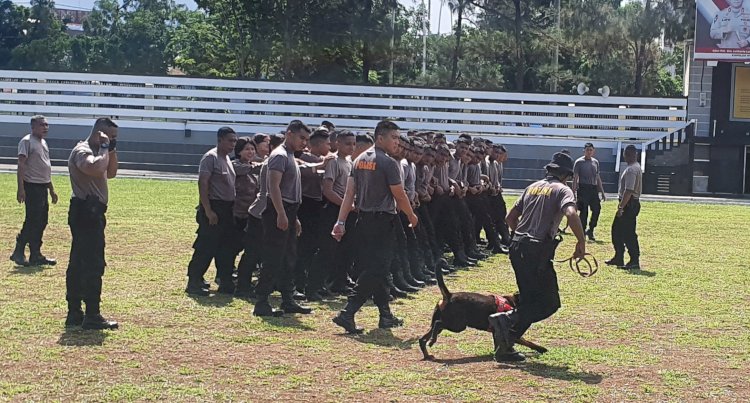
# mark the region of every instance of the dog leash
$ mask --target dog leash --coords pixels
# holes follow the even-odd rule
[[[567,262],[571,270],[578,273],[582,277],[590,277],[594,275],[599,269],[599,265],[597,260],[591,253],[586,253],[582,258],[575,259],[571,256],[570,258],[561,260],[556,260],[555,263],[565,263]],[[593,261],[593,265],[589,259],[589,258]]]

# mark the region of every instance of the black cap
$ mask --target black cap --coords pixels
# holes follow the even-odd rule
[[[553,155],[552,161],[545,166],[546,169],[555,169],[560,170],[567,173],[573,173],[573,161],[570,156],[561,152],[558,152]]]

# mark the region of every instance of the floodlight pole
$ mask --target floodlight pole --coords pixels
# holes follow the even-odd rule
[[[423,26],[423,35],[422,64],[422,76],[424,77],[426,74],[427,45],[427,29],[428,25],[429,13],[425,5],[424,0],[422,0],[422,8],[423,22],[422,20]],[[426,11],[427,15],[424,15]]]

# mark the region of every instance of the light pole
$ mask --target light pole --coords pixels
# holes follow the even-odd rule
[[[555,46],[554,69],[552,85],[552,92],[555,93],[557,92],[558,82],[558,73],[559,53],[560,33],[560,25],[561,17],[560,19],[561,9],[561,0],[555,0],[556,6],[556,23]]]

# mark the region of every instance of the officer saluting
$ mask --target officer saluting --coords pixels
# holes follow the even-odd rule
[[[743,7],[743,0],[728,0],[729,7],[719,11],[715,17],[710,30],[710,38],[722,41],[718,45],[719,48],[727,48],[731,49],[748,47],[748,37],[750,37],[750,16]]]
[[[116,329],[119,323],[104,319],[100,313],[102,278],[106,264],[104,255],[105,239],[104,231],[106,224],[105,214],[108,201],[108,189],[107,180],[116,177],[118,161],[115,149],[119,126],[109,118],[98,118],[87,140],[79,142],[73,149],[68,161],[68,165],[72,190],[68,221],[72,236],[72,242],[66,280],[68,310],[66,326],[81,326],[85,329]],[[85,317],[81,307],[81,302],[85,302]]]
[[[489,319],[495,343],[495,361],[521,361],[525,359],[523,355],[513,350],[513,345],[533,323],[540,321],[552,315],[560,306],[557,279],[552,263],[558,242],[555,237],[563,215],[567,217],[567,222],[577,239],[573,258],[583,257],[585,253],[585,240],[581,222],[577,214],[575,198],[571,189],[566,185],[566,181],[573,175],[573,160],[567,155],[559,152],[554,154],[552,162],[546,165],[546,178],[530,185],[516,202],[506,219],[511,230],[515,231],[510,248],[510,257],[520,295],[520,302],[516,310],[491,315]]]
[[[356,158],[352,172],[347,183],[346,191],[332,235],[340,241],[345,232],[345,222],[351,210],[355,207],[359,210],[355,231],[356,241],[357,264],[361,272],[353,292],[343,310],[332,321],[342,327],[349,333],[362,333],[362,329],[356,327],[354,316],[371,296],[379,311],[379,328],[390,328],[403,325],[403,321],[392,314],[389,305],[389,289],[387,283],[387,276],[393,260],[396,256],[396,228],[401,225],[397,211],[397,207],[406,215],[412,227],[416,226],[418,220],[412,209],[402,183],[399,163],[388,155],[397,153],[400,139],[399,132],[400,128],[393,122],[385,120],[378,123],[374,133],[375,145]]]

